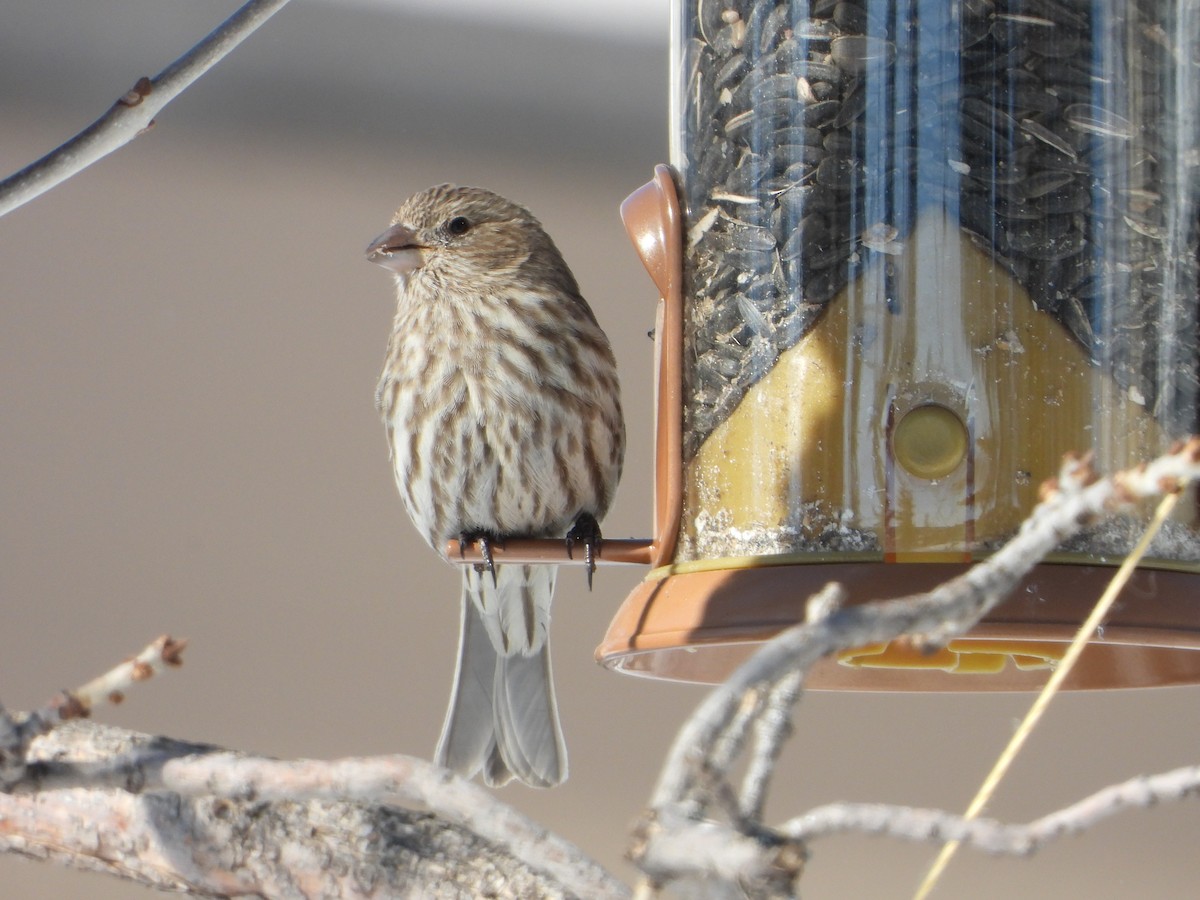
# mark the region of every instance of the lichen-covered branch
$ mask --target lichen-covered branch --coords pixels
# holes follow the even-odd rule
[[[283,6],[289,0],[250,0],[204,39],[154,78],[143,77],[102,116],[83,131],[47,155],[0,182],[0,217],[48,190],[134,139],[152,125],[155,117],[166,105],[219,61]]]
[[[580,850],[494,798],[489,791],[422,760],[398,755],[328,761],[263,759],[203,745],[141,735],[79,721],[102,702],[119,702],[130,688],[166,667],[178,665],[184,643],[163,635],[135,656],[74,691],[63,691],[35,713],[9,714],[0,708],[0,852],[14,852],[125,877],[148,886],[207,895],[258,893],[269,896],[369,897],[374,892],[425,897],[479,895],[625,897],[628,890]]]
[[[497,896],[622,898],[628,889],[572,845],[546,831],[477,786],[423,761],[400,756],[330,761],[281,761],[257,758],[76,721],[36,739],[30,749],[27,780],[0,797],[0,850],[116,875],[152,887],[207,895],[238,895],[334,897],[401,896],[424,897]]]

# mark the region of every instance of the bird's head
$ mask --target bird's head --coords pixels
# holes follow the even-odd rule
[[[536,219],[522,207],[484,189],[445,184],[427,189],[406,200],[393,217],[391,226],[368,245],[366,252],[367,259],[392,271],[402,282],[417,276],[442,286],[469,285],[477,289],[495,281],[509,279],[532,258],[545,257],[547,251],[557,259],[558,253]]]

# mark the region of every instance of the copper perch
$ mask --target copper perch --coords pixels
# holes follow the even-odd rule
[[[494,563],[550,563],[566,565],[584,565],[585,559],[582,547],[577,547],[572,557],[568,557],[564,539],[513,538],[488,543]],[[641,538],[602,539],[594,559],[595,565],[622,564],[646,565],[651,563],[654,544],[651,539]],[[463,544],[460,552],[459,541],[453,540],[447,543],[444,553],[450,561],[466,564],[483,564],[483,556],[477,541]]]

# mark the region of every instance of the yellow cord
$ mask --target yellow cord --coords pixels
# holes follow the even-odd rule
[[[1158,506],[1154,517],[1139,542],[1117,571],[1086,621],[1082,624],[1063,657],[984,781],[964,816],[967,821],[975,818],[990,800],[996,788],[1054,696],[1062,685],[1092,635],[1100,624],[1149,547],[1151,542],[1174,507],[1178,494],[1165,495]],[[960,842],[952,841],[945,844],[914,895],[914,900],[925,900],[957,851]]]

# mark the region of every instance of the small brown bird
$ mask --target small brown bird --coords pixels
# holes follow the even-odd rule
[[[398,209],[389,228],[368,246],[367,258],[394,272],[399,302],[376,399],[385,424],[396,482],[410,517],[428,542],[438,551],[450,540],[483,539],[487,565],[464,568],[458,670],[435,759],[468,778],[481,771],[487,785],[502,785],[514,777],[531,786],[556,786],[567,777],[567,759],[553,690],[548,629],[556,566],[492,565],[488,542],[499,544],[507,537],[558,537],[585,543],[589,557],[599,539],[598,521],[610,506],[623,464],[624,430],[614,358],[607,339],[556,246],[529,211],[487,190],[446,184],[417,193]]]

